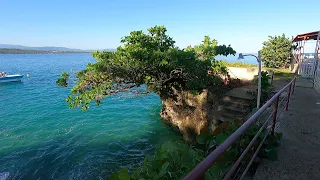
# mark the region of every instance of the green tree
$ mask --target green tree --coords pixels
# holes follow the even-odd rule
[[[175,46],[175,42],[171,37],[166,34],[167,30],[164,26],[156,26],[148,29],[147,33],[140,31],[134,31],[121,39],[122,46],[119,46],[115,52],[102,52],[94,51],[93,56],[98,61],[87,65],[86,69],[77,73],[77,83],[72,89],[70,94],[67,99],[70,107],[80,107],[84,110],[88,108],[91,101],[95,101],[99,105],[103,97],[126,91],[130,91],[143,84],[147,85],[146,92],[154,92],[160,95],[161,100],[174,95],[174,90],[200,90],[207,87],[210,84],[218,84],[221,80],[220,76],[212,75],[208,75],[208,71],[214,69],[214,57],[219,54],[224,55],[235,54],[235,51],[230,46],[218,46],[216,41],[205,35],[203,43],[197,46],[181,49]],[[64,74],[57,82],[58,85],[66,86],[68,75]]]
[[[230,54],[235,54],[235,51],[231,48],[230,44],[229,46],[224,45],[220,46],[217,46],[218,44],[217,40],[213,39],[212,40],[209,36],[205,36],[203,41],[202,44],[194,46],[195,47],[189,46],[185,50],[194,51],[201,61],[202,60],[209,60],[213,61],[216,55],[224,55],[226,56]]]
[[[261,57],[266,67],[277,68],[282,67],[286,65],[290,62],[289,58],[291,55],[292,43],[289,38],[286,37],[284,33],[280,36],[269,36],[269,37],[268,41],[263,41],[263,46],[261,50]]]

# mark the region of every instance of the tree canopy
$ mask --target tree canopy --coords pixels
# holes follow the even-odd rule
[[[268,40],[263,42],[263,46],[261,51],[261,57],[266,67],[277,68],[282,67],[290,63],[289,57],[291,56],[292,43],[289,38],[286,37],[284,33],[280,36],[269,36]]]
[[[134,31],[121,39],[122,46],[119,46],[115,52],[101,52],[95,51],[92,56],[97,59],[95,63],[89,63],[85,69],[77,73],[77,83],[73,87],[67,99],[70,107],[82,107],[82,109],[87,109],[91,101],[95,101],[99,105],[103,98],[120,92],[132,90],[132,88],[145,84],[146,86],[146,92],[155,92],[163,99],[173,95],[173,90],[200,90],[205,88],[210,84],[212,85],[221,83],[221,78],[218,74],[226,74],[225,68],[216,67],[218,63],[214,59],[216,55],[224,55],[235,54],[235,51],[229,46],[224,45],[218,46],[217,40],[212,39],[208,36],[205,36],[202,44],[193,47],[191,46],[181,49],[175,45],[175,41],[171,37],[167,35],[167,29],[163,26],[156,26],[148,29],[147,33],[140,31]],[[63,72],[62,77],[58,79],[57,84],[67,87],[69,75]],[[214,73],[208,74],[209,71],[214,71]]]

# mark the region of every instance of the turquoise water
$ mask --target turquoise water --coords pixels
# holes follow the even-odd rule
[[[30,78],[25,77],[21,83],[12,83],[0,84],[0,173],[9,171],[11,179],[106,179],[113,172],[122,167],[135,167],[141,163],[146,153],[152,153],[155,146],[159,145],[168,140],[178,140],[182,137],[161,121],[159,114],[161,103],[157,95],[151,94],[138,97],[125,98],[117,97],[107,98],[100,107],[94,105],[86,112],[76,109],[69,109],[65,101],[69,89],[56,86],[55,82],[61,72],[83,69],[88,62],[95,62],[90,54],[62,54],[12,55],[0,55],[0,71],[5,71],[9,74],[15,73],[30,74]]]

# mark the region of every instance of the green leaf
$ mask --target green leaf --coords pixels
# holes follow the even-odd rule
[[[189,153],[184,153],[181,157],[181,162],[182,164],[186,164],[189,163],[191,157],[192,158]]]
[[[146,156],[144,160],[142,169],[143,171],[147,171],[147,162],[148,156]]]
[[[164,60],[162,60],[160,64],[161,65],[167,65],[168,63],[168,61]]]
[[[169,154],[166,150],[164,153],[163,151],[160,155],[160,158],[158,159],[162,160],[167,159],[169,156]]]
[[[200,144],[207,144],[207,141],[210,141],[212,136],[211,135],[207,133],[203,133],[203,134],[198,135],[196,138],[197,143]]]
[[[227,136],[223,133],[219,133],[221,134],[216,135],[215,140],[216,138],[216,143],[219,145],[223,143],[228,137],[229,136]]]
[[[216,180],[221,180],[221,176],[220,175],[221,169],[220,169],[215,165],[213,165],[209,170],[210,174],[213,175],[213,179]]]
[[[273,161],[277,160],[278,156],[277,151],[276,152],[275,148],[270,148],[272,149],[265,149],[266,154],[268,159]]]
[[[231,148],[228,149],[228,153],[233,156],[236,157],[237,157],[237,156],[239,152],[237,149],[239,147],[235,145],[232,145]]]
[[[133,180],[139,180],[139,169],[136,170],[132,173],[131,178]]]
[[[110,180],[119,180],[118,174],[117,173],[113,173],[110,177]]]
[[[252,126],[250,126],[246,132],[245,134],[249,136],[255,136],[258,131]]]
[[[66,72],[62,72],[61,77],[65,78],[65,79],[69,78],[70,75]]]
[[[161,177],[165,175],[167,171],[168,165],[169,167],[169,162],[167,162],[163,164],[159,172],[159,175],[157,176]]]
[[[151,81],[151,76],[146,76],[145,79],[145,83],[149,83],[150,79]]]
[[[119,178],[119,180],[130,180],[130,178],[129,173],[127,168],[122,168],[124,169],[121,169],[118,176]]]
[[[267,132],[267,130],[265,129],[259,134],[259,138],[262,140],[266,134]]]
[[[283,134],[278,132],[275,132],[275,134],[276,140],[280,140],[282,138]]]

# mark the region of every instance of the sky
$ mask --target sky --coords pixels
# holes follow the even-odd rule
[[[238,52],[245,52],[256,53],[262,46],[262,42],[268,39],[268,35],[280,35],[284,33],[290,38],[298,34],[320,30],[320,0],[314,0],[243,0],[192,0],[161,0],[157,1],[139,0],[53,0],[0,0],[0,44],[10,44],[30,46],[58,46],[85,49],[94,49],[115,48],[121,45],[120,38],[135,30],[143,30],[156,25],[164,25],[167,29],[169,34],[180,48],[201,43],[203,36],[208,35],[217,40],[219,44],[230,44]],[[310,45],[311,53],[313,47]]]

